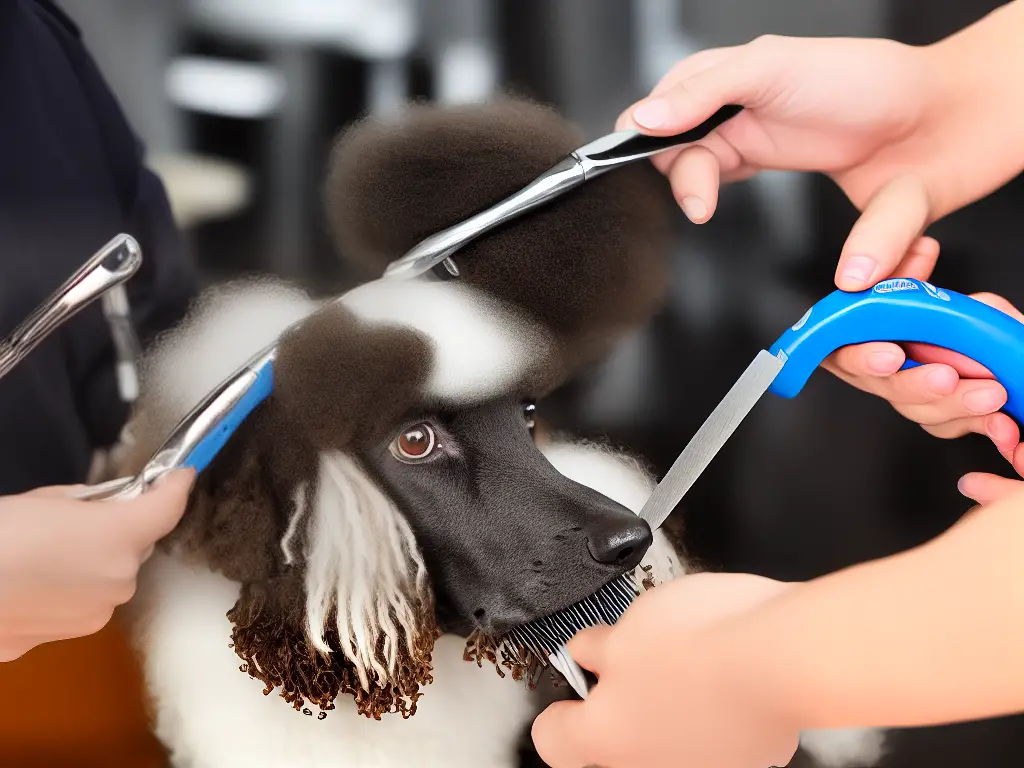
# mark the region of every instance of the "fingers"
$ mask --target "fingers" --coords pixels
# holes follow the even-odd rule
[[[154,542],[164,537],[174,529],[184,513],[195,477],[194,471],[190,469],[174,471],[160,480],[138,498],[119,502],[101,502],[109,505],[122,522],[131,527],[144,552]]]
[[[696,146],[681,152],[668,171],[668,177],[677,202],[691,222],[699,224],[705,222],[713,215],[718,202],[719,176],[719,160],[711,150],[702,146]]]
[[[961,478],[958,484],[958,488],[963,495],[983,506],[989,505],[1015,493],[1021,492],[1024,488],[1024,484],[1021,480],[1005,478],[986,473],[970,473]]]
[[[942,439],[955,439],[971,433],[986,435],[990,438],[1002,456],[1008,461],[1014,464],[1014,452],[1020,442],[1020,432],[1018,426],[1011,417],[1002,413],[993,413],[986,416],[956,418],[937,425],[927,425],[923,427],[929,434]]]
[[[940,254],[940,243],[935,239],[928,236],[922,236],[912,242],[907,252],[894,272],[892,276],[913,278],[919,280],[928,280],[933,272]]]
[[[581,631],[569,642],[567,648],[573,659],[584,668],[596,674],[604,668],[604,654],[613,629],[610,625],[599,625]]]
[[[694,66],[690,72],[667,78],[664,86],[628,110],[631,122],[642,131],[656,135],[668,135],[688,130],[707,119],[725,104],[740,104],[747,107],[755,107],[765,102],[771,89],[778,87],[770,58],[752,56],[748,45],[730,51],[706,54],[704,67]]]
[[[867,290],[879,280],[894,273],[928,224],[931,216],[929,199],[924,183],[912,176],[902,176],[894,179],[884,186],[870,201],[848,237],[836,271],[835,281],[838,288],[847,291]]]
[[[586,725],[586,711],[582,702],[568,701],[560,701],[551,705],[535,719],[531,732],[535,748],[544,763],[552,768],[576,768],[596,764],[591,757],[594,741]]]
[[[40,487],[27,492],[25,495],[30,497],[41,498],[63,499],[74,498],[75,494],[83,490],[85,486],[80,484],[73,485],[64,485]]]

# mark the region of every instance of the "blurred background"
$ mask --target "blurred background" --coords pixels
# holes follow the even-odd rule
[[[329,246],[320,207],[320,185],[331,140],[346,123],[368,111],[387,112],[411,97],[447,102],[477,101],[509,88],[552,103],[593,138],[609,131],[621,109],[645,94],[675,61],[701,48],[747,42],[756,35],[884,36],[919,45],[944,37],[1002,4],[994,0],[566,0],[63,0],[164,180],[191,255],[210,282],[251,272],[268,272],[303,282],[318,291],[337,291],[351,280]],[[955,487],[967,470],[1007,471],[985,440],[937,441],[876,400],[818,372],[798,400],[762,402],[688,496],[681,510],[691,552],[709,567],[759,572],[782,579],[803,579],[917,544],[945,529],[969,507]],[[663,472],[754,355],[832,289],[834,264],[856,212],[828,180],[806,175],[768,174],[726,190],[714,221],[696,228],[678,214],[673,299],[652,325],[623,344],[611,361],[559,393],[540,413],[558,425],[630,447]],[[1024,185],[1019,181],[932,228],[944,250],[933,281],[962,292],[993,290],[1024,306],[1024,262],[1017,260]],[[885,766],[1024,765],[1024,733],[1017,719],[902,734]],[[112,672],[77,697],[97,696],[94,715],[114,722],[124,699],[103,690]],[[32,765],[32,757],[16,749],[18,723],[5,716],[0,765]],[[77,748],[60,760],[36,765],[111,765]],[[93,724],[66,738],[87,739],[106,726]]]

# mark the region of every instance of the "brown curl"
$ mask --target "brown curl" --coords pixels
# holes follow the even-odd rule
[[[311,716],[311,710],[303,708],[307,702],[321,709],[320,720],[335,707],[335,700],[342,695],[352,696],[359,714],[379,721],[384,714],[398,713],[405,720],[416,713],[421,687],[433,682],[431,659],[434,643],[439,635],[432,605],[422,605],[416,616],[419,631],[408,645],[405,637],[393,638],[399,648],[396,674],[382,685],[371,673],[368,688],[364,688],[354,666],[339,652],[324,654],[310,644],[298,612],[277,609],[271,596],[280,593],[278,586],[266,585],[244,585],[240,598],[227,616],[233,626],[231,647],[243,662],[240,669],[265,684],[264,696],[280,688],[282,697],[297,710]],[[332,649],[341,648],[335,622],[331,621],[325,640]]]

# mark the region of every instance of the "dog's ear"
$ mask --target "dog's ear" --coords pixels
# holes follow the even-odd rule
[[[438,632],[426,571],[406,522],[349,454],[316,451],[302,440],[289,445],[287,435],[297,435],[289,415],[269,404],[251,417],[200,478],[182,524],[173,536],[172,545],[180,557],[191,557],[240,584],[239,598],[227,615],[232,627],[230,644],[242,662],[242,670],[265,684],[267,693],[276,691],[297,710],[332,710],[339,698],[351,697],[359,714],[378,719],[387,712],[413,716],[423,686],[431,682],[431,654]]]
[[[333,152],[326,193],[328,219],[343,257],[371,267],[376,274],[423,239],[513,194],[584,142],[579,132],[549,108],[519,99],[501,98],[487,104],[452,106],[411,105],[395,118],[368,118],[342,134]],[[598,358],[619,335],[645,322],[659,308],[666,291],[669,242],[668,187],[648,163],[638,163],[603,176],[478,238],[454,254],[464,281],[526,310],[554,334],[570,367]]]

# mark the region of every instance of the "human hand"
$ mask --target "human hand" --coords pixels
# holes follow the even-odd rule
[[[95,633],[108,623],[116,607],[127,602],[134,594],[138,570],[158,540],[172,531],[184,512],[192,482],[192,471],[175,472],[135,499],[120,501],[83,501],[72,498],[73,489],[63,487],[43,488],[24,494],[0,498],[0,662],[16,659],[36,646],[51,641],[79,637]]]
[[[1018,473],[1024,475],[1024,451],[1018,426],[1010,416],[1000,411],[1007,401],[1008,393],[987,368],[955,352],[923,344],[869,343],[840,349],[822,365],[841,379],[864,391],[888,400],[901,415],[922,425],[925,430],[936,437],[951,439],[974,433],[988,436],[1002,455]],[[974,298],[1024,322],[1024,315],[1002,297],[989,293],[976,293]],[[995,481],[970,480],[968,486],[987,498]],[[908,357],[923,365],[904,371],[898,371]],[[929,274],[921,270],[916,277],[927,280]]]
[[[961,493],[976,502],[980,506],[987,506],[995,503],[1011,495],[1024,492],[1024,481],[1007,478],[987,473],[969,473],[960,479],[958,486]]]
[[[542,759],[553,768],[580,768],[587,765],[608,768],[762,768],[787,765],[798,747],[799,731],[787,718],[757,703],[760,697],[726,687],[717,671],[714,644],[707,643],[708,631],[722,621],[752,609],[785,592],[791,585],[752,575],[701,573],[671,581],[641,595],[614,627],[601,626],[579,633],[568,646],[574,660],[600,678],[584,702],[562,701],[549,706],[533,724],[533,740]],[[759,682],[751,679],[750,686],[754,690]]]
[[[763,36],[745,45],[705,50],[683,59],[662,78],[649,96],[620,115],[617,128],[635,128],[652,135],[671,135],[695,126],[728,102],[743,105],[745,110],[694,146],[655,155],[653,162],[667,176],[683,210],[696,224],[709,220],[716,208],[720,183],[745,179],[765,169],[823,172],[831,176],[863,214],[846,243],[836,273],[836,285],[843,290],[862,290],[897,271],[930,221],[945,213],[939,202],[936,161],[940,158],[944,137],[931,126],[937,79],[926,49],[878,39],[824,39]]]

